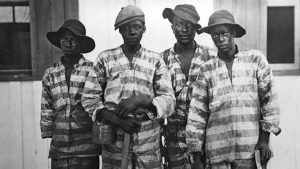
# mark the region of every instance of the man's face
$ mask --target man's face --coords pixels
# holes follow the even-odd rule
[[[234,50],[234,44],[235,46],[234,39],[234,33],[230,28],[230,26],[226,25],[220,25],[212,28],[210,32],[212,39],[214,42],[214,43],[218,49],[219,52],[223,53],[227,53],[233,50]]]
[[[80,46],[79,41],[80,43],[79,37],[75,35],[70,31],[66,29],[65,31],[64,29],[61,35],[60,43],[62,52],[66,55],[76,54],[80,53]]]
[[[123,38],[125,44],[129,46],[134,46],[139,45],[146,28],[142,21],[138,20],[134,20],[134,21],[128,23],[124,25],[119,28],[119,31]]]
[[[176,16],[174,16],[173,20],[172,29],[176,39],[178,43],[187,44],[194,41],[194,37],[195,37],[196,30],[193,23],[192,25],[192,23],[181,19]]]

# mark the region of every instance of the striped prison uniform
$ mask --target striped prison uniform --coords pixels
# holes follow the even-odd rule
[[[167,135],[166,142],[168,164],[172,169],[191,169],[191,157],[187,150],[185,131],[188,111],[189,106],[190,102],[191,89],[191,84],[195,82],[196,78],[199,73],[199,66],[209,59],[208,55],[215,52],[207,47],[201,46],[197,44],[195,50],[194,55],[191,61],[191,65],[189,71],[188,77],[186,77],[181,68],[181,63],[179,59],[179,55],[174,51],[174,47],[166,50],[161,54],[169,69],[171,76],[172,82],[172,86],[175,94],[176,100],[176,104],[174,113],[169,117],[167,118],[166,137]]]
[[[265,57],[260,51],[254,50],[244,50],[237,53],[233,61],[232,72],[232,82],[231,82],[225,62],[217,57],[213,57],[200,67],[202,73],[198,75],[192,94],[186,130],[187,130],[187,142],[189,150],[193,152],[201,151],[204,136],[206,136],[205,148],[207,157],[210,163],[213,164],[224,162],[231,162],[238,159],[254,159],[254,148],[258,142],[260,125],[263,131],[276,133],[279,128],[279,110],[276,93],[273,86],[274,84],[271,69]]]
[[[51,162],[51,169],[99,169],[99,157],[97,156],[93,157],[83,157],[85,158],[79,157],[72,157],[61,159],[52,159]]]
[[[85,112],[81,104],[81,98],[83,87],[89,72],[92,67],[92,62],[88,61],[83,57],[74,65],[74,69],[71,74],[70,81],[70,87],[68,88],[65,76],[65,67],[61,61],[55,64],[46,70],[43,77],[42,82],[41,118],[40,124],[41,126],[41,134],[42,138],[52,138],[50,146],[49,158],[54,159],[60,159],[78,157],[94,157],[99,158],[101,151],[101,146],[92,143],[92,126],[93,122],[89,116],[88,112]]]
[[[137,168],[161,168],[160,152],[159,147],[161,128],[159,123],[159,119],[168,117],[173,112],[175,105],[175,98],[172,89],[170,75],[162,58],[156,53],[150,51],[142,47],[135,53],[131,64],[123,52],[121,45],[119,47],[101,52],[97,58],[85,86],[85,91],[82,100],[83,105],[88,112],[93,115],[93,119],[95,119],[95,111],[105,108],[111,110],[115,110],[116,106],[122,99],[126,99],[133,96],[143,95],[147,95],[153,98],[152,104],[157,108],[157,117],[154,117],[152,112],[141,108],[138,112],[134,112],[130,114],[135,116],[142,122],[139,131],[131,135],[128,164],[128,168],[132,168],[133,164]],[[116,140],[114,143],[102,145],[102,156],[103,168],[109,169],[111,168],[116,169],[121,167],[122,154],[124,138],[124,129],[116,128]]]

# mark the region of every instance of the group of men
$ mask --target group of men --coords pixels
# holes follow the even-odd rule
[[[52,169],[99,169],[99,155],[102,155],[102,169],[135,168],[143,168],[150,169],[163,168],[161,153],[163,148],[165,167],[176,169],[195,169],[207,167],[214,169],[257,169],[254,156],[254,151],[259,149],[261,162],[265,166],[273,154],[268,145],[270,133],[279,134],[279,112],[271,69],[264,55],[259,50],[239,50],[233,39],[241,37],[246,33],[244,28],[236,23],[232,14],[225,10],[216,11],[210,16],[208,26],[202,28],[198,22],[200,18],[194,6],[187,4],[177,5],[174,9],[168,8],[164,9],[162,16],[170,21],[172,30],[176,39],[175,45],[159,54],[142,47],[140,43],[143,35],[146,30],[144,13],[138,7],[131,5],[122,8],[117,16],[114,27],[122,36],[124,43],[118,47],[101,52],[93,63],[85,59],[82,54],[92,51],[95,47],[95,41],[86,35],[85,27],[80,21],[72,19],[66,21],[56,32],[47,32],[47,39],[64,53],[61,60],[45,71],[42,82],[41,128],[42,138],[52,138],[49,155]],[[196,35],[204,32],[210,34],[213,41],[218,50],[199,45],[194,39]],[[164,128],[164,146],[161,146],[162,125]],[[97,124],[101,133],[93,134]],[[99,137],[101,144],[95,143],[93,137]]]

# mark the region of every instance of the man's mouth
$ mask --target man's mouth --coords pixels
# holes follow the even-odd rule
[[[219,48],[221,49],[225,49],[229,46],[225,45],[220,45]]]
[[[137,38],[130,38],[128,39],[130,42],[134,42],[138,40]]]
[[[189,39],[190,36],[186,35],[188,36],[180,36],[181,39]]]

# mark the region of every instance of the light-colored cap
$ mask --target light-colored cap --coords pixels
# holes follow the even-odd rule
[[[145,18],[144,14],[142,10],[136,6],[132,5],[128,5],[128,6],[122,8],[117,17],[114,24],[115,30],[128,23],[134,20],[139,20],[145,23]]]

